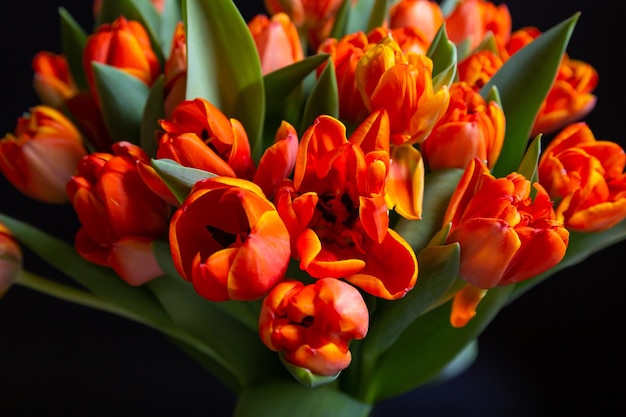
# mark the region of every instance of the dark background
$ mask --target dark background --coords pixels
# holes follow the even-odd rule
[[[555,275],[504,309],[479,339],[480,358],[465,373],[444,385],[422,389],[379,407],[377,417],[418,415],[459,416],[622,416],[626,410],[623,399],[624,337],[623,313],[625,243],[621,243],[592,256],[586,262]],[[0,416],[51,415],[189,415],[230,416],[234,397],[214,382],[211,376],[175,348],[158,333],[127,320],[62,301],[16,285],[0,301]],[[597,108],[586,119],[598,139],[609,139],[626,146],[626,136],[623,125],[625,91],[622,65],[617,63],[626,39],[617,2],[521,0],[506,2],[512,14],[514,29],[531,24],[545,31],[578,11],[582,12],[568,49],[571,57],[593,63],[600,75]],[[0,135],[13,130],[17,116],[38,102],[31,87],[30,59],[39,49],[60,52],[58,6],[64,6],[89,32],[92,24],[90,0],[23,1],[2,2],[0,9],[0,51],[3,61]],[[52,233],[71,239],[78,224],[67,206],[49,206],[26,199],[0,177],[0,212],[24,218]],[[262,1],[239,1],[246,20],[263,9]],[[27,254],[27,264],[32,270],[54,274]]]

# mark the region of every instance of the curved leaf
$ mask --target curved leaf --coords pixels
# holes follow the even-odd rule
[[[267,379],[245,390],[239,395],[234,417],[269,417],[295,415],[300,417],[339,416],[364,417],[370,416],[373,405],[362,403],[338,390],[332,385],[327,385],[311,389],[289,379]],[[279,397],[282,401],[275,401]]]
[[[259,57],[251,34],[242,16],[232,0],[192,0],[183,2],[184,20],[186,25],[187,55],[188,59],[186,99],[201,97],[211,102],[229,117],[235,118],[243,124],[250,140],[254,159],[258,160],[263,150],[261,145],[265,112],[265,102],[263,80]]]
[[[103,118],[109,132],[114,141],[126,140],[137,145],[140,143],[142,121],[144,110],[150,91],[149,87],[136,77],[115,67],[100,63],[92,62],[96,83],[96,87],[100,101]]]
[[[151,159],[152,166],[180,203],[184,201],[190,192],[194,184],[199,180],[216,176],[215,174],[195,168],[185,167],[174,161],[169,159]]]
[[[552,85],[566,48],[580,13],[575,15],[550,29],[513,55],[504,64],[481,90],[481,96],[486,97],[494,85],[498,88],[507,122],[505,138],[503,148],[494,168],[493,172],[496,177],[504,176],[516,170],[519,165],[528,143],[529,136],[540,107]]]
[[[83,52],[87,38],[87,34],[73,18],[66,9],[61,7],[59,8],[60,22],[62,53],[66,57],[71,75],[78,89],[82,91],[89,89],[82,61]]]
[[[463,328],[454,328],[449,324],[450,303],[445,304],[418,318],[411,325],[378,361],[371,377],[358,397],[367,402],[375,402],[405,393],[433,380],[476,339],[506,303],[513,286],[491,288],[478,305],[476,316]]]
[[[426,55],[433,60],[433,86],[436,92],[444,85],[449,86],[454,80],[456,76],[457,60],[457,49],[454,44],[448,38],[443,24],[430,45]]]
[[[316,81],[305,104],[304,113],[302,118],[299,132],[304,132],[308,127],[312,125],[316,118],[321,115],[328,115],[339,118],[339,102],[337,82],[333,65],[328,57],[328,62],[324,69]]]
[[[150,158],[155,157],[158,145],[157,132],[161,130],[159,120],[165,118],[164,101],[164,76],[160,75],[151,87],[145,104],[140,127],[140,143],[142,148]]]

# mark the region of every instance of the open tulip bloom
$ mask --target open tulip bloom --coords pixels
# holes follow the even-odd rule
[[[573,15],[543,33],[530,27],[513,33],[507,7],[482,0],[441,1],[265,1],[268,13],[246,23],[232,0],[95,1],[95,28],[84,32],[67,11],[60,14],[64,34],[61,54],[43,51],[33,60],[35,90],[41,99],[0,142],[0,173],[26,196],[51,204],[68,203],[80,222],[73,245],[0,212],[0,296],[17,284],[120,315],[158,330],[191,355],[239,397],[235,416],[319,415],[367,416],[377,402],[413,390],[473,360],[477,337],[504,306],[551,275],[626,237],[626,153],[616,142],[597,140],[583,118],[594,108],[597,74],[591,65],[568,57],[565,50],[580,14]],[[27,248],[77,283],[72,287],[34,274],[23,264],[21,248]],[[542,146],[543,134],[556,136]]]

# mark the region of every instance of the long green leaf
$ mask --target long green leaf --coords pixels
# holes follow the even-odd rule
[[[164,99],[164,76],[160,75],[155,81],[151,87],[143,111],[140,128],[140,144],[142,148],[150,158],[155,157],[158,146],[158,139],[157,134],[161,129],[159,124],[159,120],[165,118]]]
[[[87,35],[85,32],[65,8],[60,7],[59,9],[61,34],[62,54],[66,57],[71,75],[78,89],[82,91],[89,89],[82,61],[83,52],[87,39]]]
[[[335,75],[334,66],[328,57],[328,62],[320,75],[316,81],[306,102],[299,132],[304,132],[308,127],[312,125],[316,118],[322,115],[328,115],[339,118],[339,102],[337,80]]]
[[[100,63],[92,62],[98,95],[100,100],[103,118],[109,132],[114,141],[126,140],[139,146],[141,135],[141,128],[144,110],[151,89],[136,77],[115,67]]]
[[[365,404],[354,399],[328,385],[311,389],[299,384],[293,380],[283,379],[270,380],[266,379],[263,382],[247,389],[239,396],[234,417],[268,417],[293,415],[299,417],[339,416],[364,417],[369,416],[373,407],[371,404]],[[282,401],[275,401],[279,397]]]
[[[151,159],[151,165],[172,192],[178,201],[181,203],[185,200],[194,184],[198,181],[207,178],[215,177],[215,174],[195,168],[185,167],[174,161],[169,159]]]
[[[454,80],[456,76],[457,60],[457,50],[453,42],[448,39],[444,26],[442,26],[437,33],[427,52],[427,56],[431,58],[433,62],[433,86],[435,90],[439,90],[443,86],[449,86]]]
[[[477,308],[477,314],[464,327],[454,328],[449,323],[450,303],[445,304],[415,320],[392,347],[380,358],[372,376],[358,397],[367,402],[375,402],[405,393],[430,381],[436,377],[476,339],[506,303],[513,287],[509,286],[490,289]]]
[[[499,158],[493,170],[493,174],[497,177],[504,176],[514,171],[518,168],[527,146],[529,137],[536,117],[543,101],[552,85],[562,58],[580,13],[575,15],[550,29],[513,55],[496,73],[481,90],[481,96],[486,97],[494,86],[498,88],[507,123],[504,144]]]
[[[228,116],[235,118],[242,123],[250,140],[253,155],[256,161],[262,153],[262,138],[265,113],[265,102],[263,80],[259,57],[251,34],[242,16],[232,0],[191,0],[183,2],[184,20],[186,24],[186,35],[188,60],[186,98],[190,99],[201,97],[212,103]]]

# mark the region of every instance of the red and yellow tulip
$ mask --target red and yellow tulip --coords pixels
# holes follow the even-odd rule
[[[289,233],[274,206],[255,183],[242,179],[227,177],[213,177],[196,183],[188,197],[172,217],[169,232],[170,249],[175,266],[182,277],[191,282],[199,295],[211,301],[242,300],[253,300],[261,298],[284,279],[291,254]]]
[[[443,12],[438,2],[430,0],[400,0],[391,6],[389,10],[389,26],[391,29],[402,28],[414,28],[423,34],[429,45],[431,43],[444,21]]]
[[[591,232],[606,230],[626,218],[626,175],[624,171],[626,164],[626,154],[619,144],[609,141],[597,140],[588,125],[582,121],[564,128],[548,145],[540,158],[539,167],[539,181],[558,203],[556,210],[558,219],[564,222],[567,228],[580,231]]]
[[[276,198],[277,208],[291,235],[293,256],[300,262],[300,268],[315,278],[341,278],[378,297],[389,299],[401,298],[415,285],[418,270],[415,253],[405,240],[389,226],[389,216],[384,194],[385,181],[389,168],[389,121],[383,110],[373,113],[347,140],[345,126],[338,120],[330,116],[320,116],[304,134],[299,146],[293,180],[287,180],[277,189]]]
[[[444,86],[435,91],[432,81],[433,62],[427,56],[410,52],[405,54],[391,36],[387,36],[375,45],[369,48],[358,63],[355,72],[355,79],[363,101],[370,112],[379,109],[385,109],[389,116],[391,129],[391,139],[393,144],[400,145],[404,143],[412,144],[422,142],[431,131],[434,125],[443,115],[448,105],[449,99],[448,87]]]
[[[473,158],[477,158],[485,162],[490,169],[495,165],[503,145],[505,130],[505,115],[498,103],[494,101],[487,102],[481,95],[465,83],[459,82],[452,84],[450,88],[450,103],[444,116],[439,121],[425,141],[420,144],[420,149],[428,167],[432,170],[447,168],[459,168],[464,169]]]
[[[365,338],[369,324],[369,312],[361,295],[357,289],[343,281],[332,278],[323,278],[310,285],[305,285],[301,282],[289,280],[278,284],[263,301],[259,321],[259,334],[264,344],[271,350],[283,352],[285,360],[290,363],[309,370],[315,375],[333,376],[349,366],[351,359],[349,344],[352,340]]]
[[[79,255],[90,262],[111,268],[125,281],[131,285],[140,285],[164,274],[151,249],[151,242],[167,234],[170,211],[170,206],[147,187],[138,173],[137,163],[149,164],[149,159],[142,149],[127,142],[118,142],[112,146],[113,153],[93,153],[86,156],[79,162],[77,172],[67,185],[67,192],[81,224],[75,238],[75,248]]]
[[[193,100],[185,100],[175,107],[172,113],[171,119],[160,121],[161,126],[165,132],[159,139],[157,154],[158,159],[165,158],[173,160],[184,166],[204,170],[217,175],[222,175],[247,179],[252,179],[255,169],[252,159],[250,146],[246,132],[240,122],[233,118],[229,119],[216,107],[205,99],[197,98]]]
[[[18,119],[14,132],[6,134],[0,141],[0,171],[12,185],[29,197],[48,203],[65,203],[69,200],[66,191],[66,185],[75,171],[78,162],[86,153],[81,134],[71,121],[59,111],[46,105],[40,105],[34,107],[26,114]]]

